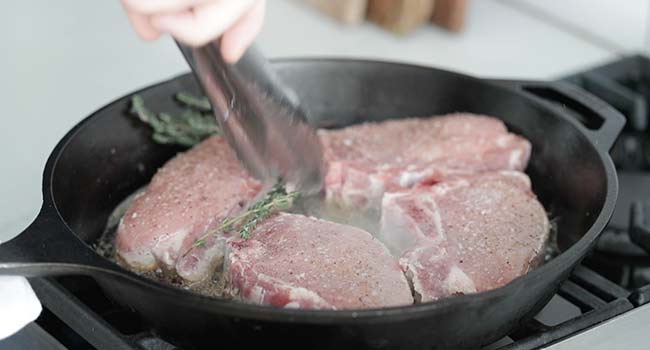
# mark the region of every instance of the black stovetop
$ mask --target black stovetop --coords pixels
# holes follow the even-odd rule
[[[531,321],[498,342],[488,345],[486,349],[510,349],[525,350],[545,347],[633,309],[650,301],[650,229],[650,138],[648,105],[650,101],[650,59],[640,56],[632,56],[564,78],[564,80],[580,86],[619,109],[628,119],[628,124],[611,152],[619,172],[620,192],[616,211],[609,226],[603,233],[594,250],[575,271],[545,308]],[[44,311],[38,319],[13,336],[0,342],[0,349],[101,349],[169,350],[178,348],[152,333],[135,313],[110,301],[92,279],[84,277],[62,277],[55,279],[30,279],[32,286],[43,303]]]

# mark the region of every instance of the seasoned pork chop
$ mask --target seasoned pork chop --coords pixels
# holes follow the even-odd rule
[[[279,214],[260,225],[248,240],[230,240],[226,257],[226,275],[232,293],[247,301],[283,307],[322,309],[357,309],[411,304],[413,300],[410,289],[397,261],[384,246],[367,232],[360,229],[327,221],[295,214]]]
[[[502,171],[477,175],[444,182],[428,187],[420,187],[408,192],[388,193],[383,197],[380,238],[400,260],[400,264],[412,283],[417,297],[422,301],[434,300],[451,295],[484,291],[499,287],[526,273],[539,258],[549,234],[549,224],[545,210],[530,189],[530,181],[524,173],[513,171]]]
[[[145,191],[134,200],[119,225],[116,239],[118,256],[128,265],[138,270],[147,271],[162,267],[168,269],[176,269],[177,273],[186,280],[196,281],[209,276],[223,257],[224,237],[212,238],[204,249],[193,249],[190,253],[183,257],[197,238],[220,224],[224,218],[244,207],[260,191],[260,185],[248,175],[241,166],[225,140],[219,136],[213,136],[190,150],[168,161],[155,175]]]
[[[197,239],[246,207],[260,193],[261,185],[246,173],[223,138],[216,135],[167,162],[154,177],[144,193],[137,196],[120,223],[117,234],[117,253],[121,260],[136,270],[148,271],[160,268],[174,271],[186,281],[193,282],[207,279],[224,264],[224,274],[230,294],[251,302],[286,307],[329,309],[355,309],[412,304],[411,283],[417,300],[426,301],[461,293],[471,293],[496,288],[525,273],[534,265],[548,237],[549,225],[544,209],[531,191],[529,178],[520,171],[526,167],[531,149],[529,141],[507,131],[499,119],[469,114],[455,114],[441,117],[406,119],[364,124],[318,133],[324,146],[328,169],[325,186],[328,203],[336,203],[344,217],[353,211],[368,222],[354,222],[379,235],[379,240],[363,229],[295,214],[280,213],[259,224],[248,241],[222,233],[210,237],[201,248],[190,249]]]
[[[331,202],[365,210],[378,205],[384,191],[397,191],[409,188],[420,183],[434,183],[457,176],[497,170],[522,170],[526,167],[532,146],[524,138],[508,132],[503,122],[496,118],[463,113],[429,118],[412,118],[360,124],[337,130],[321,130],[320,135],[326,153],[329,169],[326,179],[326,193]]]

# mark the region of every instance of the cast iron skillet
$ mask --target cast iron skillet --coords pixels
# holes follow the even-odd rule
[[[109,214],[121,200],[148,182],[155,170],[180,149],[153,144],[149,129],[126,114],[130,96],[125,96],[99,110],[81,122],[62,139],[51,154],[44,171],[42,209],[35,221],[18,237],[0,247],[0,273],[32,276],[79,274],[92,276],[113,299],[134,309],[159,333],[179,343],[201,348],[216,344],[243,343],[247,344],[315,347],[356,346],[385,347],[470,348],[489,343],[503,336],[540,310],[587,252],[612,215],[617,193],[617,178],[608,151],[624,123],[623,117],[603,102],[574,87],[557,83],[488,81],[426,67],[381,62],[327,59],[305,60],[279,60],[274,65],[281,77],[298,95],[317,126],[336,127],[364,121],[406,116],[426,116],[462,111],[492,115],[503,119],[512,131],[523,135],[533,143],[533,152],[528,171],[540,200],[557,220],[558,244],[562,253],[547,263],[501,288],[483,293],[456,297],[418,305],[369,310],[319,311],[284,309],[209,298],[163,285],[136,275],[101,257],[90,246],[101,234]],[[177,91],[199,92],[191,75],[184,75],[137,92],[157,110],[177,110],[171,97]]]

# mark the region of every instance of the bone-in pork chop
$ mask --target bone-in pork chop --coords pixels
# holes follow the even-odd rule
[[[417,298],[423,301],[435,300],[446,296],[484,291],[499,287],[524,274],[536,264],[542,252],[549,233],[549,223],[546,212],[530,189],[530,181],[524,173],[513,171],[502,171],[461,178],[427,187],[416,188],[408,192],[388,193],[383,197],[380,238],[396,256],[401,257],[400,264],[412,283]]]
[[[496,118],[465,113],[426,118],[412,118],[360,124],[337,130],[321,130],[320,134],[329,168],[326,180],[326,190],[329,201],[351,207],[365,209],[379,205],[383,192],[403,190],[420,183],[434,183],[457,176],[497,170],[522,170],[526,167],[531,151],[531,144],[522,137],[508,132],[503,122]]]
[[[382,244],[366,231],[354,227],[299,215],[283,213],[267,220],[256,229],[248,240],[237,239],[229,242],[226,257],[226,276],[233,294],[249,302],[285,307],[320,309],[357,309],[411,304],[413,300],[410,289],[397,261]]]
[[[136,198],[125,214],[118,228],[116,241],[118,256],[130,266],[141,271],[149,271],[159,267],[174,269],[183,278],[190,281],[197,281],[210,275],[223,256],[224,241],[221,237],[211,238],[205,248],[192,250],[183,257],[198,237],[221,223],[223,219],[245,206],[259,191],[260,185],[247,174],[224,139],[219,136],[213,136],[190,150],[177,156],[169,161],[156,173],[145,192]]]

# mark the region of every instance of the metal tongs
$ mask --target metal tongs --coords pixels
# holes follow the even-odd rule
[[[267,185],[281,177],[286,184],[307,195],[315,194],[321,191],[324,176],[322,149],[314,129],[308,124],[305,113],[298,105],[296,98],[291,98],[287,89],[283,87],[267,61],[255,47],[251,46],[236,64],[229,64],[223,59],[220,49],[220,40],[218,39],[204,46],[196,48],[177,43],[210,101],[217,121],[227,140],[251,175],[257,178]]]

